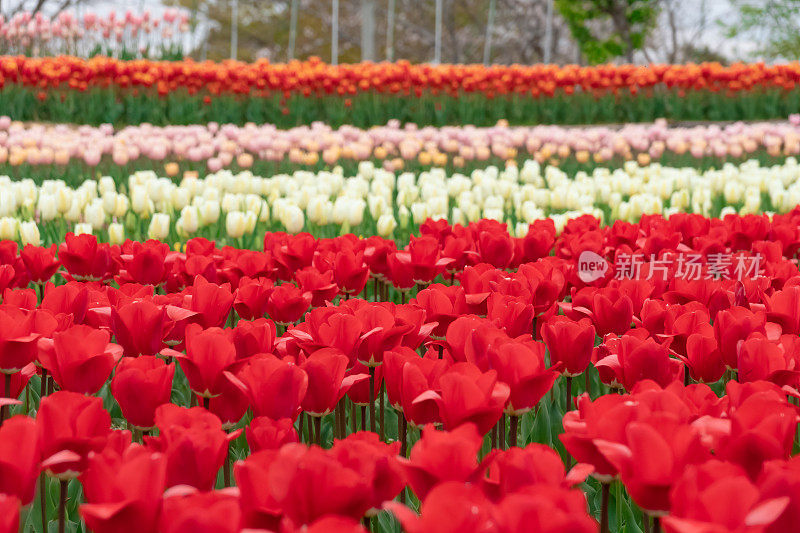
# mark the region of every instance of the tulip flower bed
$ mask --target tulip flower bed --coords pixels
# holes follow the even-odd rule
[[[590,175],[580,171],[573,177],[554,167],[542,167],[532,159],[517,167],[476,169],[470,175],[445,173],[443,169],[398,175],[362,161],[355,175],[345,176],[340,169],[316,173],[301,171],[264,178],[247,171],[236,174],[224,170],[201,179],[187,173],[179,184],[149,171],[137,172],[118,185],[110,176],[87,180],[74,189],[59,181],[47,180],[39,187],[31,180],[12,181],[8,176],[0,176],[0,239],[18,240],[23,244],[59,244],[67,233],[94,233],[103,240],[120,245],[127,237],[136,240],[155,238],[176,246],[191,237],[203,237],[241,248],[258,246],[256,235],[271,231],[300,232],[304,229],[324,238],[351,232],[363,235],[378,235],[406,243],[411,233],[429,217],[464,224],[486,218],[507,223],[511,234],[524,238],[531,223],[548,216],[560,232],[568,220],[590,214],[608,222],[616,220],[638,221],[642,214],[691,212],[708,216],[722,216],[733,213],[789,212],[800,203],[800,166],[792,156],[779,165],[761,167],[756,160],[701,172],[691,168],[674,168],[653,164],[641,167],[632,161],[617,169],[596,168]]]
[[[787,122],[708,124],[685,127],[668,125],[663,119],[650,124],[628,124],[617,127],[510,126],[502,122],[492,127],[420,127],[393,121],[385,126],[361,129],[350,126],[336,128],[320,123],[283,130],[271,125],[205,125],[153,127],[149,125],[131,126],[117,130],[108,124],[99,127],[66,125],[25,124],[0,116],[0,174],[40,181],[58,178],[72,184],[80,183],[89,173],[112,176],[119,183],[135,170],[153,170],[174,177],[186,172],[216,172],[221,169],[248,170],[263,176],[300,170],[320,171],[339,166],[353,174],[364,160],[390,171],[444,168],[451,172],[470,172],[478,168],[515,161],[521,165],[527,159],[556,166],[567,172],[590,171],[598,166],[618,167],[632,159],[645,166],[654,161],[666,166],[708,168],[755,158],[763,164],[778,163],[786,156],[800,155],[800,115],[792,115]]]
[[[714,219],[691,213],[604,225],[589,215],[572,220],[558,233],[552,220],[537,221],[523,238],[513,239],[504,225],[490,219],[464,226],[428,219],[405,247],[377,236],[316,238],[309,234],[266,233],[262,251],[236,249],[195,237],[178,252],[156,240],[107,245],[91,235],[72,235],[50,248],[0,242],[0,366],[4,396],[0,417],[0,532],[65,530],[102,532],[379,531],[437,532],[790,531],[800,512],[800,477],[796,459],[800,376],[800,275],[795,257],[800,243],[800,207],[786,214],[736,216]]]
[[[282,127],[300,125],[320,120],[332,125],[351,124],[364,128],[394,119],[425,125],[465,124],[488,125],[507,119],[511,124],[633,122],[651,121],[661,117],[683,120],[750,120],[785,117],[800,108],[800,92],[796,87],[800,74],[800,65],[737,64],[726,67],[713,63],[678,65],[608,65],[593,67],[542,65],[526,66],[438,65],[412,65],[406,62],[330,66],[316,60],[277,65],[264,60],[248,64],[234,61],[197,63],[189,60],[176,62],[128,61],[97,57],[86,60],[73,57],[35,58],[0,56],[0,108],[17,120],[129,124],[195,124],[213,121],[221,123],[271,123]]]

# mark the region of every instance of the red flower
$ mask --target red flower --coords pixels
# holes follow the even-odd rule
[[[333,270],[327,270],[322,272],[312,265],[294,273],[294,279],[304,293],[310,293],[312,296],[311,307],[320,307],[325,306],[328,302],[332,302],[339,293],[339,288],[335,280]]]
[[[312,299],[311,294],[300,289],[290,283],[284,283],[274,289],[269,298],[266,305],[267,312],[270,318],[279,324],[288,325],[292,324],[300,319],[308,309]]]
[[[158,407],[170,401],[175,364],[166,364],[162,359],[152,356],[142,356],[137,358],[123,358],[118,365],[111,383],[111,390],[114,397],[120,405],[123,415],[132,425],[144,429],[151,429],[155,424],[155,412]]]
[[[103,407],[102,399],[66,391],[58,391],[42,399],[36,420],[43,461],[42,466],[49,474],[60,479],[70,479],[76,477],[85,470],[90,452],[97,452],[103,449],[111,433],[111,419],[109,414]]]
[[[380,441],[377,434],[370,432],[358,432],[349,435],[344,439],[334,442],[331,452],[343,466],[359,472],[369,487],[369,501],[371,508],[370,514],[378,512],[382,507],[383,503],[394,499],[405,485],[403,474],[397,459],[400,449],[400,443],[386,444]]]
[[[280,453],[277,449],[267,449],[259,451],[255,450],[243,461],[237,461],[234,465],[234,476],[240,492],[239,502],[242,515],[242,527],[275,531],[280,529],[283,508],[276,499],[275,488],[281,491],[288,491],[288,487],[273,487],[270,478],[270,470]]]
[[[172,326],[168,320],[165,307],[156,305],[148,300],[139,300],[111,308],[111,329],[114,334],[116,343],[122,346],[124,356],[155,355],[163,348],[163,339],[169,332]]]
[[[123,450],[117,450],[110,446],[90,458],[87,469],[83,473],[80,478],[87,503],[80,506],[79,511],[81,516],[91,530],[96,533],[131,533],[143,531],[155,531],[160,515],[166,478],[166,461],[163,455],[151,453],[148,449],[137,444],[131,444]]]
[[[725,365],[716,340],[713,336],[707,336],[699,333],[695,333],[688,336],[686,343],[686,358],[681,358],[689,369],[691,377],[695,380],[707,383],[712,383],[717,381],[721,378],[725,371]],[[719,319],[721,312],[716,316]]]
[[[285,418],[274,420],[265,416],[261,416],[253,419],[245,429],[246,437],[252,454],[262,450],[275,450],[288,443],[294,443],[299,441],[297,433],[295,430],[291,419]]]
[[[643,339],[643,335],[632,333],[617,338],[609,335],[599,347],[606,351],[610,354],[599,359],[595,365],[599,372],[601,380],[605,383],[614,386],[620,386],[630,391],[636,383],[646,379],[651,379],[663,387],[674,381],[683,381],[684,365],[680,360],[670,358],[667,348],[648,337]]]
[[[477,479],[481,473],[476,456],[482,445],[482,438],[473,424],[465,424],[452,431],[438,431],[431,425],[426,426],[419,441],[412,447],[409,459],[400,459],[406,474],[408,483],[419,499],[423,501],[434,487],[448,481],[457,481],[461,483]]]
[[[263,317],[266,312],[266,305],[274,287],[272,280],[265,278],[251,279],[244,276],[239,282],[234,301],[233,306],[237,314],[242,318],[246,320],[250,320]]]
[[[412,236],[406,249],[392,254],[400,264],[410,271],[412,280],[418,284],[426,284],[432,282],[434,278],[443,272],[446,266],[451,263],[452,259],[442,257],[439,243],[436,238],[429,236],[416,237]]]
[[[714,321],[714,331],[723,361],[730,368],[737,368],[738,360],[738,348],[739,342],[744,340],[753,332],[765,332],[766,315],[762,312],[755,312],[743,307],[734,307],[729,309],[718,312]]]
[[[234,493],[227,491],[214,491],[214,492],[166,495],[164,499],[162,517],[158,531],[162,533],[236,533],[240,531],[241,512],[238,501]]]
[[[201,276],[196,276],[191,292],[190,310],[199,314],[197,323],[207,328],[212,327],[223,327],[227,320],[234,300],[233,295],[228,284],[218,285],[207,281]]]
[[[64,390],[86,394],[93,394],[99,391],[110,375],[112,370],[122,356],[122,347],[109,342],[110,334],[105,330],[99,330],[83,325],[76,325],[54,335],[52,340],[44,338],[39,340],[39,360],[42,366],[49,370],[57,384]]]
[[[335,457],[334,453],[315,446],[307,447],[301,444],[287,444],[276,453],[269,469],[266,486],[288,519],[297,526],[309,524],[326,515],[340,515],[358,519],[367,512],[371,504],[369,500],[371,495],[370,484],[373,480],[365,479],[360,471],[354,470],[344,465]]]
[[[465,423],[474,423],[481,434],[486,434],[499,420],[510,394],[509,385],[498,381],[497,372],[493,370],[483,373],[472,363],[456,363],[439,378],[440,394],[430,390],[417,398],[415,402],[430,397],[437,402],[445,429],[452,430]]]
[[[64,285],[56,286],[49,282],[45,287],[44,294],[40,308],[48,311],[57,316],[61,314],[71,316],[73,324],[83,324],[88,308],[89,291],[87,285],[81,282],[71,281]]]
[[[357,252],[353,250],[343,250],[336,253],[333,262],[333,271],[335,280],[341,292],[348,294],[358,294],[362,292],[369,277],[370,270],[363,258],[363,252]]]
[[[34,324],[34,315],[25,313],[17,309],[8,307],[0,309],[0,323],[4,324],[0,330],[0,371],[4,374],[13,374],[18,372],[36,359],[38,349],[37,342],[39,335],[33,332]]]
[[[59,259],[69,274],[73,279],[80,280],[102,281],[113,275],[114,266],[109,245],[99,243],[94,235],[88,234],[75,235],[70,232],[65,237],[64,242],[59,245],[58,252]]]
[[[20,254],[21,259],[24,263],[32,282],[42,284],[50,280],[59,268],[61,263],[55,257],[56,248],[54,244],[48,248],[35,246],[29,244],[24,247]]]
[[[171,263],[166,260],[170,252],[169,245],[156,240],[149,240],[145,242],[126,242],[123,248],[123,252],[120,256],[122,267],[117,278],[121,282],[132,282],[147,285],[157,286],[164,283],[172,267]]]
[[[200,407],[188,409],[171,404],[164,404],[156,410],[155,422],[159,430],[159,436],[146,438],[146,446],[154,451],[163,453],[166,458],[166,486],[188,485],[201,490],[212,490],[218,472],[227,456],[229,440],[238,436],[239,432],[235,432],[229,435],[224,432],[220,421],[215,415]]]
[[[39,473],[40,451],[37,429],[35,420],[24,416],[19,415],[6,420],[0,427],[0,492],[18,498],[24,506],[30,504],[34,497],[37,478]]]
[[[532,341],[524,342],[509,340],[499,342],[490,349],[489,354],[492,368],[497,371],[497,379],[511,389],[504,411],[510,415],[518,416],[534,408],[552,386],[558,375],[555,371],[546,368],[544,357],[545,349],[542,343]],[[497,391],[492,391],[493,400],[497,395]]]
[[[576,321],[563,316],[555,316],[543,324],[541,331],[543,339],[549,351],[551,364],[561,363],[563,375],[576,376],[582,374],[590,364],[595,338],[595,330],[590,320],[586,318]]]
[[[427,495],[420,508],[421,514],[418,516],[407,507],[399,503],[389,503],[386,507],[397,517],[406,533],[447,533],[470,532],[490,532],[498,530],[494,518],[494,509],[492,504],[479,488],[473,485],[453,482],[447,482],[437,486]]]
[[[312,353],[300,366],[308,376],[308,388],[301,405],[303,410],[312,416],[323,416],[331,412],[339,401],[347,392],[352,385],[369,377],[365,374],[358,374],[344,377],[349,360],[342,352],[334,348],[323,348]]]
[[[235,375],[227,373],[227,377],[237,385],[248,398],[255,417],[266,416],[274,420],[284,418],[295,419],[299,413],[300,407],[309,385],[309,379],[305,371],[292,363],[283,361],[272,355],[255,356],[247,362]]]
[[[273,322],[263,318],[252,321],[239,321],[236,326],[231,330],[233,343],[236,349],[237,359],[245,359],[257,354],[261,354],[272,353],[276,337],[276,328]]]
[[[433,337],[443,339],[450,324],[459,317],[467,313],[467,302],[463,288],[456,286],[446,286],[439,284],[435,284],[417,293],[416,299],[411,301],[426,312],[426,322],[438,324],[431,333]]]
[[[222,383],[225,379],[224,372],[232,370],[237,363],[236,350],[229,336],[222,329],[214,327],[205,330],[197,324],[191,324],[186,329],[186,355],[171,349],[162,350],[161,354],[176,357],[189,383],[190,389],[200,396],[209,398],[222,394]]]

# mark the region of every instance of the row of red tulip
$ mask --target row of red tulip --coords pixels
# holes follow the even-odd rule
[[[0,429],[0,502],[0,531],[16,531],[19,506],[33,502],[40,471],[61,481],[63,495],[70,479],[79,478],[85,496],[80,515],[92,531],[236,531],[240,529],[357,531],[361,519],[388,508],[408,531],[592,531],[598,526],[587,512],[588,475],[600,482],[600,527],[608,532],[610,483],[618,477],[635,503],[671,531],[784,531],[800,513],[800,478],[791,459],[799,415],[787,396],[800,399],[800,274],[794,257],[799,246],[800,209],[783,216],[706,219],[700,216],[644,217],[640,223],[602,227],[590,217],[570,221],[558,237],[551,223],[534,224],[526,238],[511,239],[502,225],[487,221],[464,227],[429,221],[404,249],[380,238],[267,235],[263,252],[216,248],[212,242],[194,238],[180,253],[154,241],[110,247],[87,235],[70,236],[56,249],[0,244],[0,275],[5,287],[0,312],[0,369],[5,376],[4,419],[11,405],[30,404],[33,375],[40,374],[41,392],[35,419],[22,415],[7,419]],[[573,381],[583,393],[563,420],[562,445],[580,463],[567,473],[556,450],[529,441],[533,431],[521,428],[562,404],[544,399],[556,383],[566,385],[564,409],[571,409]],[[230,487],[228,448],[244,427],[248,446],[233,471],[236,488],[215,489],[219,470]],[[735,261],[721,264],[718,255],[760,259],[759,269],[737,277]],[[613,264],[589,279],[579,257],[587,252]],[[634,276],[621,276],[619,267],[636,255],[650,258]],[[696,255],[697,279],[686,279],[685,264],[670,258]],[[116,405],[135,434],[111,428]],[[405,485],[421,503],[419,517],[405,503]],[[360,298],[371,276],[375,281],[374,301]],[[408,453],[409,428],[426,428]],[[96,394],[110,382],[110,406]],[[407,291],[416,284],[415,298],[404,304]],[[480,450],[488,434],[494,451]],[[192,391],[181,402],[182,386]],[[448,282],[429,284],[443,274]],[[66,284],[50,282],[58,274]]]

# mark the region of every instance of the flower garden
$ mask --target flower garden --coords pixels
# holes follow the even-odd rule
[[[0,58],[0,223],[0,533],[29,532],[523,532],[771,533],[792,531],[800,518],[800,269],[800,92],[798,64],[603,66],[598,67],[414,65],[403,62],[333,66],[314,60],[289,64],[20,56]],[[70,18],[47,29],[65,42],[85,37]],[[0,28],[0,37],[19,34],[30,22],[19,18]],[[90,26],[99,34],[121,27],[112,21]],[[162,24],[178,27],[187,22],[170,14]]]

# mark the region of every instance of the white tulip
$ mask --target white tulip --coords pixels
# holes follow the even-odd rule
[[[36,222],[32,221],[25,221],[19,223],[19,229],[20,239],[23,245],[41,246],[40,232]]]
[[[392,214],[387,213],[380,216],[377,221],[377,231],[379,236],[386,238],[390,237],[396,228],[397,226],[397,222]]]
[[[302,231],[305,222],[303,212],[297,205],[287,205],[284,210],[281,222],[285,226],[287,233],[296,234]]]
[[[244,234],[246,230],[245,216],[243,212],[239,211],[229,211],[226,216],[226,230],[229,237],[234,238],[241,238]]]
[[[170,229],[170,218],[168,214],[164,213],[154,213],[151,219],[148,229],[148,238],[160,240],[164,240],[168,237]]]
[[[110,223],[108,229],[109,243],[113,245],[118,245],[122,244],[125,240],[125,233],[123,225],[120,223]]]
[[[87,234],[93,234],[93,229],[91,225],[87,223],[76,223],[72,232],[76,235]]]

